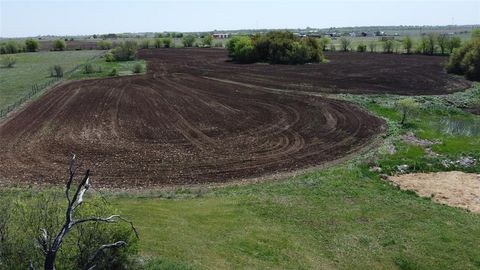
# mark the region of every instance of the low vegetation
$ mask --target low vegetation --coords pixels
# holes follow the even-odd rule
[[[290,32],[277,32],[273,31],[263,35],[258,34],[252,37],[241,36],[232,38],[227,45],[229,56],[235,61],[241,63],[266,62],[273,64],[303,64],[311,62],[322,62],[324,58],[320,45],[316,39],[312,38],[300,38],[295,36]]]

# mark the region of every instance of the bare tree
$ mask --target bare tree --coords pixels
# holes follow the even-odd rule
[[[65,186],[65,195],[67,202],[67,208],[65,214],[65,220],[61,229],[57,234],[50,233],[47,229],[41,229],[41,234],[37,239],[38,242],[45,257],[44,264],[44,270],[55,270],[55,262],[57,254],[62,244],[63,240],[74,227],[81,224],[90,223],[116,223],[120,221],[129,223],[137,238],[138,238],[138,234],[132,222],[125,219],[118,215],[112,215],[106,218],[98,217],[92,217],[76,219],[75,216],[75,210],[83,203],[85,194],[91,186],[90,181],[90,170],[86,170],[85,174],[74,192],[73,196],[71,196],[71,189],[78,167],[76,166],[75,155],[73,155],[70,162],[69,169],[69,177]],[[84,268],[90,270],[95,268],[95,260],[104,250],[122,247],[128,244],[123,241],[117,241],[117,242],[100,246],[90,258]],[[30,263],[30,269],[34,269],[33,263]]]

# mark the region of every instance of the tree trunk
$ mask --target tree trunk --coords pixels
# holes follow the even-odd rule
[[[50,252],[46,255],[44,265],[44,270],[55,270],[55,266],[54,265],[56,256],[56,252]]]

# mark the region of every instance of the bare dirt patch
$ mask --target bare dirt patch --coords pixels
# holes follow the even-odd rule
[[[467,209],[473,212],[480,213],[480,174],[472,174],[455,171],[450,172],[426,173],[415,173],[389,177],[390,181],[397,185],[402,189],[415,191],[420,197],[431,197],[434,202]]]

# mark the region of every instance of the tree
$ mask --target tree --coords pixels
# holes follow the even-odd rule
[[[367,45],[366,45],[362,43],[361,43],[357,45],[357,52],[366,52],[367,48]]]
[[[447,63],[446,68],[447,72],[462,75],[471,80],[480,80],[480,39],[475,39],[466,43],[459,48],[454,49],[452,53],[449,58],[449,62]]]
[[[163,46],[163,39],[159,38],[156,38],[154,41],[154,47],[157,48],[162,48]]]
[[[476,29],[472,30],[471,37],[471,39],[480,39],[480,28],[474,28]]]
[[[427,36],[427,53],[431,55],[433,55],[435,53],[436,45],[436,34],[432,33],[429,33]]]
[[[25,40],[25,49],[29,52],[35,52],[39,48],[39,44],[38,41],[37,41],[32,38],[29,38]]]
[[[112,51],[113,56],[116,61],[127,61],[135,59],[137,51],[138,51],[138,46],[137,42],[130,40],[128,40],[122,43],[113,50]]]
[[[383,42],[383,49],[384,53],[392,53],[394,48],[394,45],[393,40],[388,39],[384,41]]]
[[[405,37],[402,42],[404,48],[407,54],[410,54],[413,46],[413,42],[412,40],[409,36],[405,36]]]
[[[6,55],[1,58],[1,62],[3,67],[8,68],[13,68],[17,61],[17,59],[15,55],[11,54],[7,55]]]
[[[141,48],[144,49],[148,49],[150,46],[150,41],[147,39],[145,39],[141,41]]]
[[[58,39],[53,42],[53,50],[58,51],[63,51],[65,50],[67,46],[65,41],[62,39]]]
[[[326,51],[328,46],[331,42],[331,41],[330,37],[324,36],[320,38],[319,43],[320,47],[322,51]]]
[[[211,47],[213,39],[212,35],[207,35],[202,39],[202,43],[204,47]]]
[[[1,53],[4,54],[14,54],[19,52],[21,48],[17,42],[13,40],[10,40],[5,43],[2,44],[1,49]]]
[[[342,37],[339,39],[340,45],[340,47],[342,51],[347,52],[349,49],[351,44],[351,40],[346,38],[347,37]]]
[[[371,41],[368,45],[369,49],[371,53],[375,52],[377,45],[376,41]]]
[[[45,257],[44,264],[44,270],[55,270],[55,263],[57,254],[61,247],[65,237],[70,233],[72,229],[78,227],[83,224],[90,223],[115,223],[122,221],[130,223],[134,232],[137,233],[132,223],[118,215],[112,215],[108,217],[98,217],[76,218],[76,213],[84,201],[84,196],[91,186],[90,177],[90,170],[86,170],[85,174],[73,194],[71,194],[71,188],[78,168],[75,163],[75,155],[72,156],[69,168],[69,176],[65,188],[65,197],[67,201],[67,207],[65,213],[65,217],[63,225],[57,233],[50,231],[45,228],[41,228],[41,234],[37,240],[40,247]],[[108,249],[113,249],[125,246],[128,244],[124,241],[116,241],[118,242],[105,244],[99,247],[86,263],[85,269],[95,269],[95,261],[100,254],[102,252]]]
[[[173,46],[173,42],[172,38],[168,37],[164,38],[163,39],[163,47],[165,48],[169,48]]]
[[[444,54],[448,46],[450,37],[446,34],[439,34],[437,37],[437,42],[441,52],[441,54]]]
[[[188,35],[182,38],[182,43],[184,47],[193,47],[194,44],[196,39],[193,35]]]
[[[242,63],[251,63],[255,61],[255,48],[252,41],[249,37],[243,36],[237,36],[229,40],[227,44],[227,50],[229,55],[234,61]]]
[[[102,50],[108,50],[112,48],[112,43],[107,41],[99,41],[97,44],[98,48],[100,48]]]
[[[451,55],[452,52],[453,54],[453,50],[457,48],[461,47],[462,42],[460,38],[458,37],[451,37],[448,42],[447,45],[447,49]]]
[[[410,98],[405,98],[400,100],[397,102],[397,106],[401,114],[401,120],[400,124],[403,125],[406,123],[408,117],[412,115],[420,108],[419,104],[415,101],[415,99],[408,97]]]
[[[423,36],[417,44],[417,48],[416,49],[418,53],[427,54],[428,50],[428,44],[429,42],[427,38]]]

